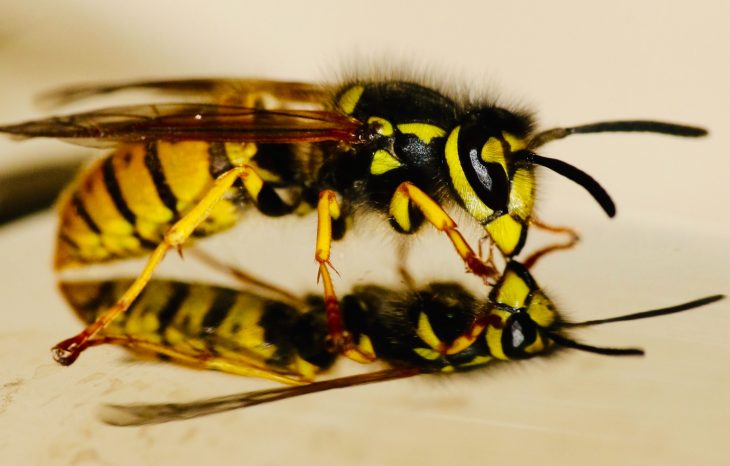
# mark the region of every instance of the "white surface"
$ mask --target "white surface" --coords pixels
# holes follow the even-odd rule
[[[543,219],[578,226],[585,239],[575,251],[548,258],[535,270],[536,277],[567,314],[579,320],[673,304],[716,292],[730,293],[729,188],[730,154],[727,46],[729,9],[724,2],[546,2],[541,6],[511,2],[421,2],[410,8],[389,2],[247,2],[220,2],[200,10],[191,2],[3,2],[0,19],[0,121],[9,122],[42,114],[30,105],[36,93],[66,83],[146,77],[233,75],[309,80],[327,78],[339,63],[381,57],[407,57],[407,62],[443,69],[481,87],[498,88],[506,100],[536,107],[544,127],[619,118],[650,118],[699,124],[710,128],[712,136],[701,141],[638,135],[581,136],[550,145],[544,152],[580,166],[600,180],[617,201],[620,216],[609,222],[583,191],[553,174],[543,174],[539,210]],[[595,344],[643,346],[649,354],[643,359],[622,359],[570,353],[548,361],[532,361],[513,368],[436,382],[416,379],[317,395],[198,420],[153,427],[121,429],[101,425],[93,415],[99,403],[182,400],[266,387],[270,383],[131,360],[122,350],[107,348],[86,352],[74,367],[60,368],[51,361],[47,348],[79,327],[56,293],[49,265],[55,221],[46,214],[0,231],[0,296],[0,463],[5,464],[264,464],[547,464],[727,464],[730,403],[730,304],[725,302],[688,314],[583,331],[581,338]],[[255,223],[205,244],[207,248],[235,255],[241,264],[295,290],[314,289],[313,222]],[[363,260],[388,234],[360,235],[335,249],[333,260],[345,279],[336,284],[344,290],[349,280],[372,281],[379,260],[392,267],[390,258]],[[465,277],[444,239],[428,233],[412,249],[412,264],[418,279]],[[1,139],[0,169],[74,153],[78,149],[53,142],[16,143]],[[173,260],[166,269],[182,274]]]

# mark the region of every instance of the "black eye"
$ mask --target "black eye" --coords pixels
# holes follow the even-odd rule
[[[469,184],[484,204],[495,212],[503,213],[507,211],[509,198],[509,179],[503,163],[505,163],[501,136],[494,127],[489,127],[482,119],[477,118],[463,124],[460,131],[458,141],[458,150],[460,162]],[[486,143],[495,148],[496,157],[490,157],[490,161],[485,161],[481,155]]]
[[[525,313],[517,313],[508,320],[502,335],[502,344],[505,355],[511,359],[519,359],[531,356],[525,352],[524,349],[534,343],[537,337],[537,325]]]

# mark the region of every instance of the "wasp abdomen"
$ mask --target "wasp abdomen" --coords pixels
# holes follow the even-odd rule
[[[159,243],[170,226],[188,212],[205,194],[216,178],[237,164],[249,162],[257,152],[254,144],[209,143],[193,141],[175,142],[158,141],[146,144],[132,144],[124,145],[86,170],[66,192],[59,203],[60,219],[55,265],[58,269],[80,264],[99,262],[142,255]],[[208,218],[195,230],[195,236],[206,236],[230,227],[240,219],[243,193],[239,186],[234,186],[229,195],[213,208]]]

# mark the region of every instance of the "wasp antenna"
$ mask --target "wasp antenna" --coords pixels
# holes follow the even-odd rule
[[[548,168],[578,184],[588,191],[599,204],[609,217],[614,217],[616,213],[616,208],[614,203],[610,196],[602,186],[592,177],[583,171],[572,165],[560,160],[539,155],[529,151],[524,151],[524,153],[515,155],[523,155],[526,161]]]
[[[185,403],[139,404],[127,405],[115,405],[111,404],[103,405],[98,413],[99,419],[108,424],[118,426],[135,426],[164,423],[172,421],[189,419],[248,407],[303,395],[335,389],[410,377],[424,373],[424,371],[413,368],[397,368],[316,382],[306,385],[279,388],[248,392]]]
[[[621,121],[616,121],[600,122],[572,127],[560,128],[555,128],[543,131],[535,135],[528,144],[529,148],[533,149],[555,140],[562,139],[573,134],[585,134],[607,132],[645,132],[663,134],[684,137],[701,137],[709,134],[706,129],[698,127],[648,120],[625,120]]]
[[[716,302],[725,298],[724,295],[719,294],[717,295],[709,296],[685,303],[669,307],[641,312],[610,318],[594,320],[576,323],[564,323],[563,327],[571,327],[590,326],[616,322],[636,320],[672,314],[696,308]]]
[[[584,344],[554,333],[549,333],[548,336],[552,341],[561,346],[591,353],[612,356],[642,356],[645,354],[643,350],[639,348],[622,348],[600,347]]]

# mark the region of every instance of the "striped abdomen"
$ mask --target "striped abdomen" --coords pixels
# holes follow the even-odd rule
[[[209,285],[153,280],[128,311],[101,332],[105,336],[128,338],[161,345],[189,358],[203,359],[209,355],[233,359],[245,358],[253,364],[279,372],[298,375],[311,380],[316,373],[329,367],[337,356],[327,344],[328,331],[322,298],[309,297],[297,307],[250,293]],[[418,368],[428,371],[468,370],[496,359],[516,359],[519,355],[513,352],[505,355],[502,318],[509,319],[509,313],[500,314],[455,283],[431,285],[418,292],[392,290],[375,286],[361,286],[342,298],[343,323],[359,349],[393,366]],[[90,322],[117,300],[130,284],[129,280],[63,283],[61,288],[67,300],[85,322]],[[495,311],[500,324],[481,331],[474,343],[455,352],[446,352],[446,348],[469,330],[476,316]]]
[[[83,172],[62,197],[59,206],[60,220],[54,266],[58,269],[81,264],[99,262],[141,255],[158,244],[169,227],[190,209],[209,189],[216,177],[232,167],[236,163],[249,160],[256,152],[256,146],[252,144],[190,142],[158,142],[124,145]],[[195,231],[196,236],[204,236],[232,226],[240,217],[241,192],[236,188],[227,199],[217,205],[206,222]]]
[[[283,302],[228,288],[163,280],[153,280],[125,314],[124,313],[101,332],[106,337],[131,337],[138,341],[162,345],[174,350],[178,356],[201,358],[201,354],[239,360],[245,359],[253,364],[283,373],[299,374],[311,379],[319,370],[330,367],[336,356],[328,351],[326,318],[321,302],[313,302],[311,312],[303,312]],[[102,282],[69,282],[60,284],[63,294],[80,317],[86,322],[92,322],[98,315],[115,302],[131,283],[128,279]]]

